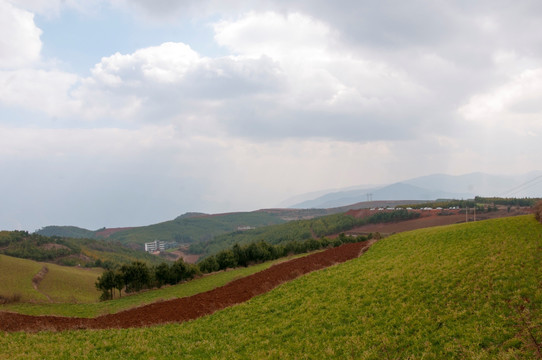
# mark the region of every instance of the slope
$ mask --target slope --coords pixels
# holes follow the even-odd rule
[[[97,269],[85,269],[74,267],[67,267],[46,263],[0,255],[0,296],[8,297],[14,294],[21,294],[20,302],[46,303],[51,302],[67,303],[96,302],[100,294],[96,289],[94,283],[103,270]],[[39,279],[35,276],[41,272]]]
[[[542,335],[542,298],[540,261],[542,257],[542,226],[534,221],[532,215],[426,229],[394,235],[375,244],[367,254],[355,260],[302,277],[248,302],[187,323],[136,329],[27,334],[15,333],[0,337],[0,346],[8,358],[50,358],[54,357],[103,358],[324,358],[378,359],[383,358],[435,358],[522,359],[535,358]]]
[[[115,242],[102,240],[92,239],[49,237],[37,234],[37,233],[30,234],[24,231],[0,231],[0,254],[4,254],[9,256],[40,261],[52,262],[63,265],[78,265],[90,267],[94,266],[99,267],[110,267],[116,264],[128,263],[138,260],[156,265],[167,260],[142,251],[132,249]]]

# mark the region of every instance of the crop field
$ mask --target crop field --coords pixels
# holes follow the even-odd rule
[[[113,313],[158,301],[189,296],[214,289],[236,279],[241,278],[268,268],[278,262],[286,260],[284,258],[279,260],[271,261],[246,268],[240,268],[232,270],[220,272],[199,278],[188,282],[151,291],[147,291],[132,295],[123,297],[112,301],[96,302],[99,297],[99,293],[95,294],[94,303],[59,303],[37,304],[20,303],[18,304],[0,305],[0,310],[16,312],[29,315],[53,315],[75,317],[95,317],[101,315]],[[66,296],[69,298],[71,293],[67,290]],[[305,254],[296,256],[297,257],[305,255]]]
[[[73,267],[65,267],[54,264],[46,263],[0,255],[0,281],[2,285],[0,288],[0,295],[7,296],[14,294],[21,294],[21,302],[46,303],[51,301],[56,302],[95,302],[99,298],[100,294],[96,289],[94,284],[98,276],[102,273],[102,269],[85,269]],[[43,267],[47,267],[47,272],[39,283],[38,290],[34,289],[32,279]],[[0,310],[8,308],[15,305],[0,306]]]
[[[66,303],[91,303],[95,302],[99,299],[100,293],[95,286],[96,279],[102,274],[103,269],[88,269],[60,266],[53,264],[46,264],[49,270],[44,279],[40,282],[39,289],[50,296],[53,302]]]
[[[495,359],[532,359],[540,355],[542,339],[542,227],[531,215],[419,230],[395,235],[378,242],[360,258],[298,278],[245,303],[187,323],[132,329],[28,333],[5,333],[0,336],[0,358],[174,358],[276,358],[429,359],[458,358]]]
[[[0,296],[9,297],[16,294],[21,295],[21,301],[47,301],[46,297],[35,290],[32,284],[32,278],[39,272],[42,267],[40,263],[29,260],[15,258],[3,255],[0,255]]]

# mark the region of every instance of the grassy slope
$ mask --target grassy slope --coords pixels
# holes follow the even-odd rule
[[[103,269],[85,269],[73,267],[65,267],[54,264],[46,263],[0,255],[0,282],[2,285],[0,288],[0,295],[10,295],[19,292],[22,296],[21,301],[26,302],[48,302],[47,297],[33,288],[32,279],[45,265],[49,270],[39,285],[39,290],[49,295],[53,301],[66,302],[94,302],[98,299],[100,294],[96,289],[94,284],[98,276],[102,273]],[[5,306],[0,306],[1,311]]]
[[[279,260],[271,261],[246,268],[240,268],[210,275],[185,283],[174,286],[166,287],[157,290],[144,292],[111,301],[85,304],[21,304],[0,305],[0,310],[13,311],[30,315],[51,315],[85,317],[93,317],[109,313],[113,313],[161,300],[190,296],[202,292],[208,291],[225,284],[231,281],[257,272],[265,269],[278,262],[286,260],[280,258]],[[99,294],[94,297],[94,301],[98,300]],[[305,254],[295,256],[295,257],[304,256]]]
[[[32,278],[39,272],[43,265],[37,262],[29,260],[15,258],[3,255],[0,254],[0,295],[6,296],[10,296],[14,294],[21,294],[21,301],[47,301],[46,297],[35,290],[32,285]]]
[[[102,274],[103,269],[87,269],[59,266],[52,264],[46,264],[49,270],[43,280],[40,284],[39,289],[43,292],[49,295],[54,302],[69,303],[92,303],[97,301],[101,293],[96,289],[95,284],[97,277]]]
[[[105,358],[338,358],[374,359],[387,358],[461,358],[502,359],[533,358],[523,318],[534,326],[541,325],[542,290],[541,286],[542,228],[530,215],[422,230],[395,235],[378,243],[361,258],[305,276],[245,303],[188,323],[138,329],[29,334],[20,333],[0,335],[0,348],[5,358],[52,358],[56,357]],[[542,340],[542,327],[531,329],[535,339]]]

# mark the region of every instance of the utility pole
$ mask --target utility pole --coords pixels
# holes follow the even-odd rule
[[[474,207],[474,221],[476,221],[476,204]]]
[[[466,222],[468,222],[468,204],[466,207]]]

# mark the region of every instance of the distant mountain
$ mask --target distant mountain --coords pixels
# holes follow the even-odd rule
[[[437,190],[433,190],[405,183],[397,183],[379,188],[344,191],[327,194],[315,199],[292,205],[293,208],[329,208],[345,206],[351,204],[367,201],[368,194],[373,201],[394,200],[433,200],[441,198],[468,198],[474,196],[469,193],[456,193]]]
[[[441,174],[437,174],[415,178],[392,184],[378,187],[360,186],[356,189],[351,188],[327,193],[311,199],[288,205],[293,208],[325,208],[338,207],[365,201],[370,199],[374,201],[383,200],[433,200],[447,198],[464,199],[479,196],[524,197],[542,197],[542,171],[534,171],[529,173],[511,176],[493,175],[481,173],[474,173],[457,176]]]

